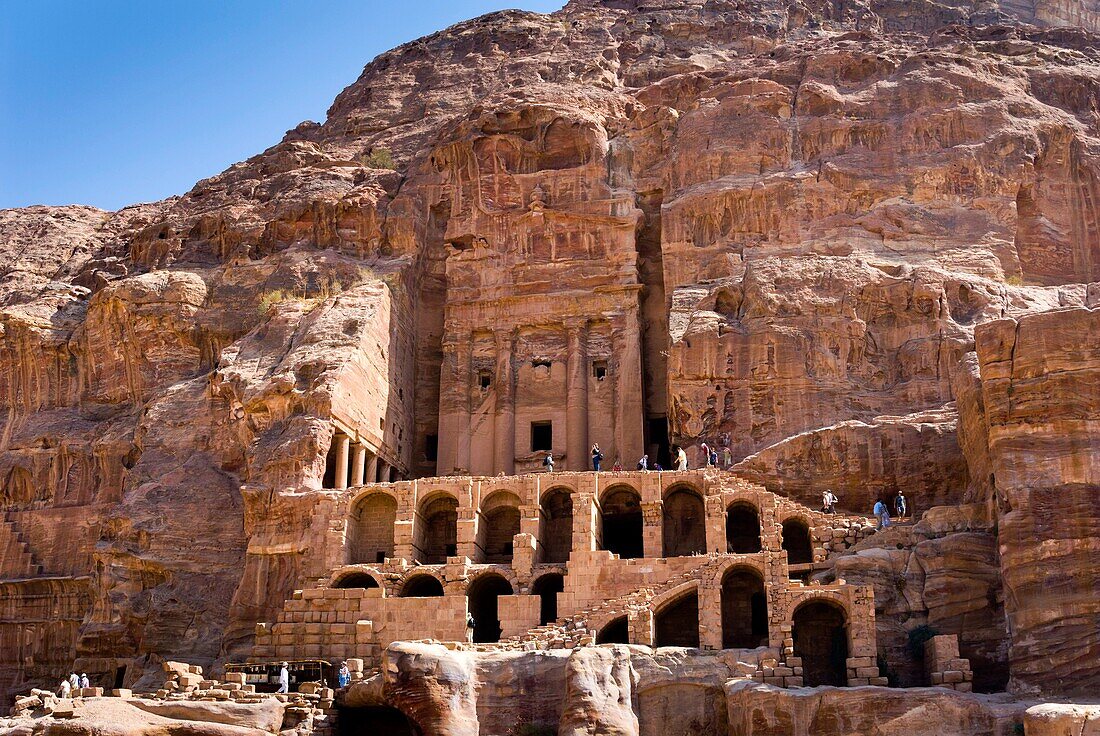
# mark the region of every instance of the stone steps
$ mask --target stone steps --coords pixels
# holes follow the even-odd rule
[[[12,512],[6,511],[0,523],[0,579],[22,579],[43,575],[44,567],[36,561],[30,546],[24,537]]]

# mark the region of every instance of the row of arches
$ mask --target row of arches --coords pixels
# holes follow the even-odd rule
[[[348,561],[352,564],[376,564],[393,555],[397,502],[390,494],[380,492],[367,495],[354,505],[349,522]],[[598,510],[598,546],[627,559],[644,557],[643,513],[640,494],[626,485],[610,488],[602,497]],[[703,497],[692,488],[674,488],[664,497],[662,527],[662,557],[673,557],[707,553],[705,508]],[[414,545],[418,552],[416,560],[424,564],[444,564],[448,557],[457,555],[458,500],[447,494],[436,494],[421,502],[414,527]],[[477,540],[478,562],[509,565],[513,557],[513,537],[520,532],[520,499],[509,491],[497,491],[483,502]],[[573,543],[573,499],[568,489],[557,488],[544,495],[541,506],[540,523],[541,563],[567,562]],[[726,552],[742,555],[761,551],[761,527],[757,508],[747,501],[736,501],[727,508],[725,526]],[[787,551],[789,564],[805,564],[813,561],[813,548],[809,525],[797,516],[782,523],[782,548]]]

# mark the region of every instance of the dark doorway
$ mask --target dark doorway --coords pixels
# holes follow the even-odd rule
[[[802,659],[804,686],[830,685],[843,686],[847,684],[846,660],[848,656],[847,636],[844,611],[835,604],[820,600],[815,600],[803,604],[795,611],[793,619],[794,654]]]
[[[605,496],[602,504],[601,515],[602,548],[617,554],[623,558],[643,558],[643,521],[640,498],[636,492],[628,488],[614,489]]]
[[[744,568],[734,568],[726,572],[722,580],[721,603],[723,648],[753,648],[767,644],[768,631],[767,606],[763,579],[755,570]]]
[[[567,561],[571,552],[572,542],[573,506],[571,494],[565,489],[553,489],[544,496],[542,505],[541,532],[542,562],[559,563]]]
[[[482,561],[491,564],[511,564],[513,557],[514,536],[520,532],[520,522],[519,499],[513,494],[505,492],[498,492],[493,494],[483,502],[478,532],[478,545],[481,549]]]
[[[411,577],[407,580],[404,585],[401,592],[401,597],[409,597],[416,598],[444,596],[444,590],[442,584],[438,579],[431,575],[422,574]]]
[[[426,564],[445,564],[448,556],[455,553],[457,542],[457,500],[449,496],[439,496],[422,504],[419,521],[423,524],[422,534],[418,535],[421,561]]]
[[[351,573],[339,579],[332,587],[340,589],[358,588],[367,589],[378,588],[379,584],[372,575],[365,573]]]
[[[670,447],[667,417],[649,417],[648,422],[649,437],[647,446],[650,450],[650,455],[648,463],[650,468],[654,468],[657,463],[666,469],[671,467]]]
[[[748,503],[740,502],[735,502],[728,508],[726,516],[726,530],[727,552],[737,554],[749,554],[761,551],[759,515],[755,507]]]
[[[699,647],[698,595],[694,591],[659,610],[654,617],[654,646],[664,646]]]
[[[695,554],[706,554],[705,513],[703,499],[693,491],[685,489],[675,489],[665,498],[663,506],[663,557],[689,556]]]
[[[625,615],[613,620],[604,626],[597,634],[595,641],[598,644],[613,644],[611,643],[625,644],[629,644],[629,632],[628,619]]]
[[[374,563],[386,557],[393,557],[394,549],[394,526],[396,518],[397,501],[386,493],[373,493],[357,503],[351,512],[348,531],[349,564],[366,563]]]
[[[360,708],[338,708],[337,729],[339,736],[422,736],[422,731],[403,713],[395,708],[382,706]]]
[[[564,579],[562,575],[557,573],[548,573],[538,578],[532,586],[532,593],[539,596],[541,600],[540,609],[540,625],[545,625],[554,622],[558,618],[557,609],[557,594],[564,590]]]
[[[552,422],[548,421],[531,422],[531,452],[551,451],[553,447],[553,435]]]
[[[500,641],[501,631],[498,613],[498,596],[513,594],[513,589],[506,579],[497,574],[485,574],[473,581],[468,588],[468,609],[474,620],[473,642],[478,643],[488,643]]]
[[[788,552],[788,564],[804,564],[813,562],[812,546],[809,529],[806,524],[798,519],[788,519],[782,523],[782,548]]]

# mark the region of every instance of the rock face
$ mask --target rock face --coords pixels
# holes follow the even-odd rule
[[[1100,306],[1100,11],[1091,0],[976,3],[574,0],[551,16],[510,10],[473,20],[382,54],[335,100],[325,123],[303,122],[276,145],[171,199],[109,213],[82,206],[0,211],[0,703],[33,685],[51,686],[75,660],[105,687],[131,685],[172,657],[211,666],[247,656],[257,623],[274,621],[285,598],[349,561],[317,552],[342,526],[314,512],[330,488],[454,472],[530,472],[552,451],[566,469],[587,468],[591,442],[630,469],[643,451],[667,468],[674,443],[698,466],[704,441],[745,476],[812,506],[831,487],[849,512],[904,490],[922,523],[859,543],[815,573],[874,585],[880,655],[902,684],[922,684],[909,639],[922,625],[958,635],[979,689],[1069,694],[1100,689],[1098,542]],[[618,649],[599,649],[573,660],[508,665],[515,675],[564,683],[542,714],[567,733],[651,733],[671,722],[727,728],[718,682],[667,684],[668,698],[636,679],[641,664]],[[446,733],[466,733],[487,715],[475,704],[484,662],[395,648],[386,677],[392,696]],[[993,729],[997,718],[952,694],[953,728]],[[730,715],[730,732],[765,733],[773,725]],[[437,684],[454,702],[443,709],[412,673]],[[690,696],[690,719],[668,704]],[[729,697],[781,698],[763,689]]]

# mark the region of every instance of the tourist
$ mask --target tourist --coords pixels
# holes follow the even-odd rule
[[[701,446],[703,457],[704,464],[709,467],[710,465],[710,458],[711,456],[710,449],[707,443],[703,442]]]
[[[648,471],[648,454],[644,454],[639,460],[637,464],[637,469],[641,471]]]
[[[722,454],[723,452],[723,464],[726,469],[730,469],[732,466],[732,455],[731,451],[729,447],[723,447]]]
[[[58,696],[63,699],[67,699],[71,697],[72,691],[72,686],[68,678],[63,678],[58,689]]]
[[[683,448],[678,446],[676,456],[676,470],[681,471],[688,471],[688,461],[686,453]]]
[[[284,661],[281,664],[278,679],[278,686],[277,693],[289,693],[289,677],[288,662]]]
[[[717,468],[718,466],[718,453],[716,449],[712,448],[710,452],[708,464],[709,466]]]
[[[346,661],[342,661],[338,674],[338,683],[340,688],[347,687],[350,683],[351,677],[349,668]]]
[[[472,643],[473,641],[475,627],[476,623],[471,613],[468,612],[466,623],[466,637],[468,642]]]
[[[86,673],[82,673],[79,682],[82,689],[90,687],[90,681]]]
[[[617,458],[613,465],[612,472],[622,472],[623,468],[620,461]]]
[[[554,458],[551,452],[547,452],[545,458],[544,456],[543,464],[547,472],[553,473],[554,469]]]
[[[77,675],[74,670],[69,676],[68,680],[70,684],[71,690],[74,692],[80,688],[80,680],[79,675]]]
[[[899,490],[897,495],[894,500],[895,511],[900,521],[907,516],[907,502],[901,490]]]
[[[599,448],[598,443],[594,443],[591,450],[592,464],[594,471],[600,471],[600,464],[603,458],[603,455]]]
[[[836,496],[828,489],[826,489],[823,494],[822,499],[822,509],[823,513],[832,514],[836,514],[835,505],[838,500]]]
[[[653,469],[655,471],[659,472],[663,471],[663,467],[659,463],[655,463]]]
[[[881,499],[878,499],[874,506],[873,512],[878,521],[877,528],[879,530],[890,527],[890,517],[886,506]]]

